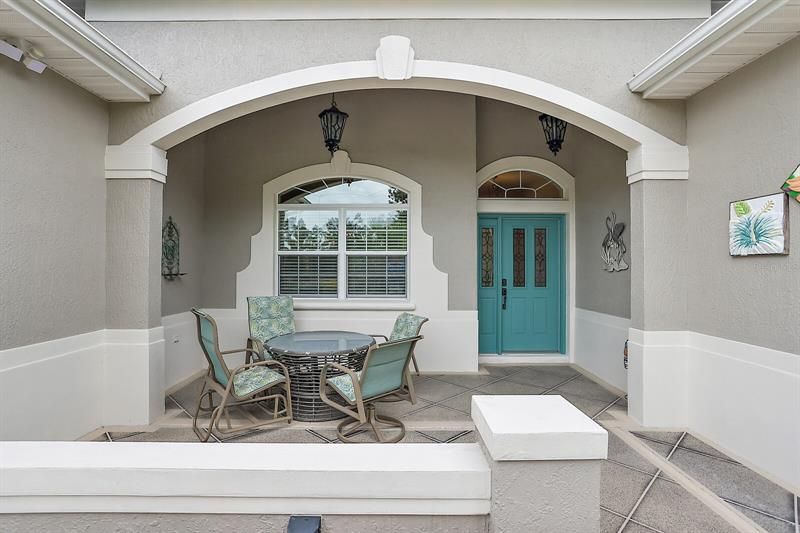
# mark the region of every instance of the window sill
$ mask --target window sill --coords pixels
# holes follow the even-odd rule
[[[415,310],[416,307],[414,303],[403,300],[375,300],[371,299],[367,300],[350,300],[344,301],[336,300],[314,299],[308,299],[294,298],[294,310],[389,310],[408,311]]]

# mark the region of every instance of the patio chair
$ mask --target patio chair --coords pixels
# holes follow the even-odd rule
[[[378,334],[369,334],[375,338],[382,338],[387,341],[393,341],[418,336],[424,323],[430,320],[426,317],[406,312],[402,312],[395,321],[392,331],[388,337]],[[416,404],[416,397],[412,377],[409,370],[405,377],[406,381],[406,390],[404,391],[409,397],[412,404]],[[411,358],[416,375],[420,375],[418,365],[412,349]]]
[[[222,435],[230,435],[284,421],[290,423],[292,419],[290,380],[285,366],[279,362],[271,359],[257,362],[249,362],[230,370],[225,361],[225,355],[240,353],[255,354],[253,350],[247,348],[227,351],[221,351],[219,347],[217,324],[211,316],[193,307],[192,312],[197,319],[198,340],[209,365],[193,420],[193,430],[201,441],[207,442],[215,429]],[[266,403],[272,401],[272,410],[265,405],[264,414],[271,414],[271,418],[232,429],[228,408],[259,403]],[[210,412],[210,421],[207,429],[198,427],[198,418],[201,411]],[[224,413],[227,423],[227,431],[219,427],[219,420]],[[214,392],[220,396],[220,403],[215,408],[213,400]],[[283,391],[267,395],[268,389],[279,387]],[[208,407],[203,407],[203,398],[208,399]]]
[[[399,442],[405,436],[405,426],[400,420],[386,416],[381,416],[376,412],[375,403],[389,396],[404,393],[405,377],[415,345],[423,337],[415,336],[399,340],[370,346],[361,371],[355,371],[337,363],[327,363],[323,368],[320,379],[320,396],[322,401],[356,420],[346,420],[337,426],[337,435],[342,442],[354,442],[349,438],[365,426],[369,426],[380,443]],[[328,397],[328,387],[345,401],[347,405],[343,405]],[[385,429],[399,429],[398,434],[390,437],[383,434]],[[338,371],[339,375],[327,376],[332,370]]]
[[[247,298],[248,308],[248,319],[250,336],[247,341],[247,349],[257,352],[257,360],[264,360],[272,358],[264,351],[264,343],[274,337],[295,332],[293,301],[292,296],[253,296]],[[248,352],[245,362],[250,362],[250,352]]]

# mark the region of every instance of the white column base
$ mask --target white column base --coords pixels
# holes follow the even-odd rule
[[[628,411],[629,415],[642,425],[652,427],[687,427],[687,369],[686,365],[687,353],[686,341],[687,331],[645,331],[629,328]]]
[[[3,400],[0,404],[0,440],[69,440],[77,438],[101,426],[148,425],[164,413],[164,350],[163,327],[148,330],[103,330],[0,351],[0,388]]]
[[[689,331],[644,331],[630,328],[628,385],[629,415],[644,427],[685,429],[713,443],[725,453],[795,491],[800,487],[800,426],[797,422],[800,397],[800,355],[794,354]]]
[[[148,425],[164,413],[165,367],[165,347],[163,326],[147,330],[106,330],[106,347],[104,381],[104,397],[103,426],[128,425]]]

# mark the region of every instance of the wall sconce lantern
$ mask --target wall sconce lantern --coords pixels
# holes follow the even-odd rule
[[[567,127],[567,122],[552,116],[545,114],[541,114],[539,117],[544,133],[547,144],[552,153],[556,155],[562,147]]]
[[[324,137],[325,146],[332,154],[339,149],[339,144],[341,140],[346,121],[349,115],[339,110],[336,106],[335,99],[335,95],[332,95],[332,100],[331,107],[322,111],[319,115]]]
[[[162,256],[161,265],[162,275],[166,280],[172,281],[187,273],[180,272],[180,239],[177,227],[170,216],[162,229]]]

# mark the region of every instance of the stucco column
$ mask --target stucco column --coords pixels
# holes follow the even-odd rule
[[[676,173],[668,175],[654,173],[630,184],[631,210],[631,327],[629,333],[629,358],[628,379],[629,415],[645,426],[681,427],[686,425],[686,371],[685,342],[687,322],[687,277],[690,258],[688,254],[687,185],[686,174]]]
[[[147,424],[164,413],[164,342],[161,324],[161,288],[160,279],[161,233],[163,187],[166,177],[166,152],[154,147],[130,147],[124,145],[106,147],[107,213],[106,260],[106,325],[107,331],[105,376],[106,398],[104,417],[104,425]]]
[[[573,533],[597,531],[599,526],[601,461],[607,457],[608,436],[606,431],[561,396],[476,396],[472,398],[472,415],[480,443],[491,469],[491,507],[489,521],[489,533],[510,533],[539,531]]]

